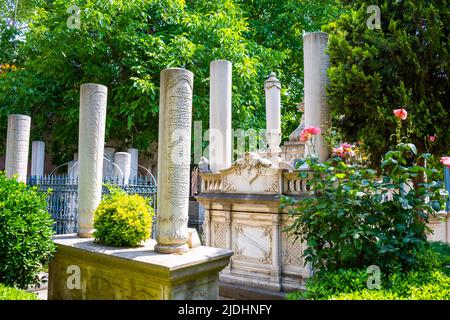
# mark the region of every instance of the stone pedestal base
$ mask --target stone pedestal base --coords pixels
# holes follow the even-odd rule
[[[147,242],[145,246],[136,248],[115,248],[98,245],[93,243],[93,239],[78,238],[75,234],[56,236],[54,240],[58,248],[54,258],[50,260],[49,269],[48,300],[93,300],[100,299],[163,300],[175,300],[218,299],[218,274],[229,262],[232,251],[224,249],[205,247],[200,247],[193,249],[182,255],[172,254],[159,254],[154,252],[155,241],[151,240]]]

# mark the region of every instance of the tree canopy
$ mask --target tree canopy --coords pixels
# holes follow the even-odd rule
[[[346,0],[347,5],[351,5],[351,9],[337,20],[323,29],[330,33],[329,50],[331,66],[329,70],[330,84],[328,92],[328,100],[334,116],[334,124],[348,141],[362,140],[370,153],[373,163],[378,163],[382,154],[396,143],[390,139],[396,125],[393,109],[403,108],[408,111],[409,137],[419,148],[421,152],[429,151],[435,154],[442,154],[450,152],[450,107],[449,90],[450,86],[449,71],[449,31],[450,11],[447,0],[392,1],[386,0],[371,1],[371,4],[378,5],[381,10],[381,29],[369,29],[366,23],[369,17],[367,10],[367,1],[355,0]],[[430,148],[430,143],[426,142],[429,135],[437,135],[437,141]]]
[[[303,94],[302,73],[302,32],[319,30],[322,24],[335,18],[338,11],[332,1],[291,0],[284,2],[264,0],[190,0],[132,0],[128,1],[82,0],[69,3],[62,1],[27,0],[20,3],[27,8],[22,16],[15,15],[18,22],[9,34],[4,25],[6,18],[2,16],[1,34],[2,54],[0,64],[5,67],[0,76],[0,129],[6,130],[6,116],[11,113],[24,113],[33,117],[32,139],[45,139],[50,145],[52,154],[57,162],[69,159],[77,147],[78,131],[79,86],[83,83],[92,82],[108,85],[107,140],[124,147],[132,145],[144,151],[157,137],[157,120],[159,93],[159,72],[168,67],[184,67],[194,72],[193,118],[202,121],[204,130],[208,128],[209,106],[209,62],[216,59],[229,59],[233,64],[233,128],[265,128],[264,81],[271,71],[276,72],[283,85],[283,133],[286,137],[298,125],[299,115],[295,109]],[[69,28],[68,20],[75,13],[67,10],[73,3],[79,7],[79,28]],[[18,11],[11,0],[1,0],[11,17]]]

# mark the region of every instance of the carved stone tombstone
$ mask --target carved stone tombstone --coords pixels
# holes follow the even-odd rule
[[[138,149],[134,148],[130,148],[126,150],[131,156],[130,174],[130,178],[132,181],[136,179],[138,175],[138,165],[139,153]]]
[[[330,121],[330,113],[326,98],[326,87],[329,81],[327,74],[327,70],[329,66],[329,57],[326,52],[328,41],[328,34],[323,32],[307,33],[304,37],[304,83],[305,115],[305,127],[318,127],[325,131],[329,125]],[[327,144],[322,133],[316,142],[316,152],[318,153],[320,161],[325,161],[328,157],[329,153]],[[306,150],[308,154],[312,151]]]
[[[210,63],[210,105],[209,152],[209,157],[210,171],[217,172],[231,165],[233,144],[232,131],[232,62],[225,60],[215,60]]]
[[[8,116],[7,141],[6,150],[5,169],[7,177],[10,178],[17,174],[18,175],[17,180],[26,183],[28,163],[29,145],[31,118],[25,115],[14,114]]]
[[[128,185],[129,183],[130,174],[131,168],[131,156],[129,153],[125,152],[116,152],[114,156],[114,162],[116,166],[114,166],[114,179],[118,179],[119,185]]]
[[[161,81],[159,116],[158,164],[157,226],[155,251],[161,253],[169,253],[184,252],[188,250],[188,232],[187,228],[188,218],[190,171],[191,131],[192,109],[193,75],[190,71],[178,68],[171,68],[161,71]]]
[[[79,132],[79,148],[78,152],[79,160],[79,181],[78,192],[79,196],[78,207],[78,237],[92,237],[93,229],[93,214],[101,200],[102,188],[103,159],[105,130],[107,91],[107,87],[97,84],[82,84],[80,90],[80,109]]]
[[[45,156],[45,142],[43,141],[33,141],[32,144],[32,151],[31,172],[31,176],[43,176],[44,174]]]

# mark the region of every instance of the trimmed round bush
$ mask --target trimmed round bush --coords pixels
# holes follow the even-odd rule
[[[127,247],[135,247],[141,244],[142,242],[150,237],[150,233],[154,211],[146,199],[139,195],[128,195],[123,190],[116,188],[110,188],[110,194],[105,196],[96,210],[94,214],[94,232],[95,242],[106,246]]]
[[[46,193],[38,191],[36,187],[31,187],[14,179],[9,179],[5,176],[4,172],[0,172],[0,282],[11,287],[25,288],[39,282],[38,274],[43,265],[54,251],[55,247],[52,238],[54,232],[52,226],[54,222],[47,210]]]

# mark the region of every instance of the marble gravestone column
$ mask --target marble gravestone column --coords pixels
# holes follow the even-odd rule
[[[79,180],[78,193],[79,197],[78,206],[78,236],[84,238],[92,237],[93,229],[93,214],[101,200],[102,188],[103,159],[105,130],[107,91],[107,87],[99,84],[82,84],[80,90],[80,109],[79,132],[79,147],[78,151],[79,161]]]
[[[68,167],[68,175],[70,179],[78,179],[79,173],[79,172],[78,153],[74,153],[74,160],[69,162]]]
[[[179,68],[170,68],[161,71],[160,90],[159,121],[158,156],[158,165],[157,222],[155,251],[161,253],[180,253],[188,250],[187,242],[188,238],[188,219],[190,175],[191,133],[193,84],[193,73],[187,70]]]
[[[131,156],[129,153],[125,152],[116,152],[114,155],[114,164],[115,162],[114,171],[114,179],[118,179],[119,185],[128,185],[130,176]]]
[[[304,37],[304,90],[305,112],[305,127],[316,127],[321,128],[322,134],[316,137],[315,151],[319,156],[319,161],[324,161],[328,159],[329,152],[329,148],[323,136],[323,133],[329,125],[330,119],[330,112],[326,100],[326,87],[328,83],[327,69],[329,68],[329,57],[326,53],[328,42],[328,34],[323,32],[307,33]],[[306,153],[310,153],[312,150],[306,150]]]
[[[7,177],[11,178],[16,174],[18,181],[26,183],[28,165],[29,143],[31,121],[31,117],[24,115],[14,114],[8,116],[7,137],[6,150],[5,169]]]
[[[217,60],[210,63],[210,112],[209,143],[209,164],[211,172],[216,172],[231,166],[232,158],[232,112],[231,108],[232,96],[232,62],[224,60]]]
[[[31,176],[42,176],[44,175],[45,155],[45,142],[41,141],[33,141],[32,144],[32,151],[31,172]]]
[[[113,164],[114,160],[115,148],[109,147],[105,147],[104,149],[103,168],[103,178],[109,177],[107,178],[109,178],[113,176],[114,170],[114,166]]]
[[[276,77],[274,73],[271,73],[268,78],[265,82],[264,86],[265,90],[266,114],[266,139],[268,147],[268,151],[270,155],[279,154],[281,151],[280,145],[281,141],[281,97],[280,99],[281,83]]]
[[[130,148],[127,151],[131,156],[130,178],[132,181],[136,179],[138,175],[138,158],[139,154],[138,149],[134,148]]]

